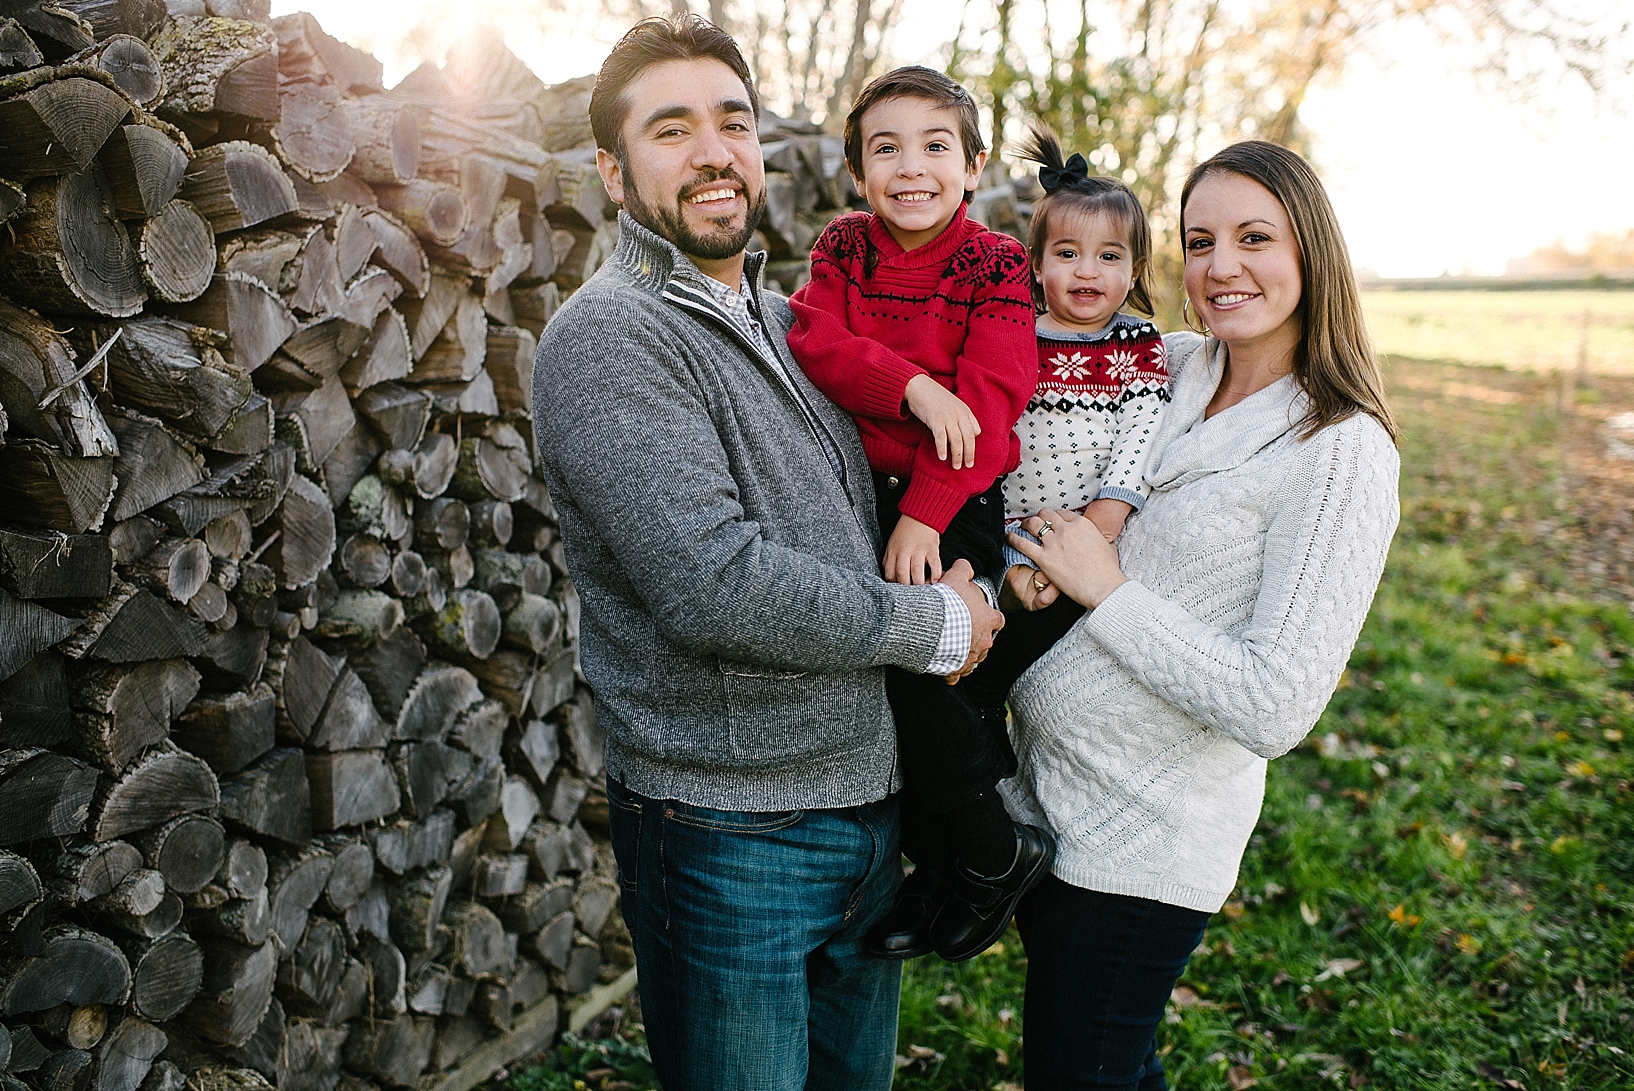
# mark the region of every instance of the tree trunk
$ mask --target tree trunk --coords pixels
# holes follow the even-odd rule
[[[246,21],[184,15],[173,16],[154,37],[151,44],[163,72],[167,91],[159,112],[181,120],[190,115],[221,113],[268,121],[278,120],[276,39],[270,29]]]
[[[9,222],[8,244],[0,248],[0,287],[14,300],[46,311],[124,317],[137,313],[148,298],[139,260],[125,227],[114,215],[112,195],[101,175],[90,171],[37,181],[27,189],[27,203]]]

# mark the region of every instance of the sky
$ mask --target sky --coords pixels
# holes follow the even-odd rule
[[[1337,82],[1314,89],[1301,113],[1314,138],[1314,160],[1335,204],[1356,265],[1386,277],[1501,274],[1506,260],[1560,240],[1576,245],[1590,232],[1634,230],[1628,178],[1634,177],[1634,102],[1599,103],[1579,84],[1540,88],[1537,102],[1520,105],[1470,73],[1468,61],[1422,32],[1408,30],[1387,42],[1389,59],[1358,58]],[[388,86],[413,68],[421,57],[397,48],[407,29],[423,23],[422,48],[438,49],[480,20],[502,27],[508,45],[548,83],[595,71],[617,31],[552,15],[549,35],[531,0],[274,0],[273,14],[307,10],[334,36],[372,52],[385,63]],[[900,61],[934,63],[942,44],[954,34],[958,9],[944,0],[905,0],[894,49]]]

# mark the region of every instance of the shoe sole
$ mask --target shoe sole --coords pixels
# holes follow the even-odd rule
[[[949,954],[940,950],[936,952],[948,963],[958,963],[972,959],[986,950],[999,940],[1008,928],[1019,901],[1048,874],[1055,855],[1053,842],[1047,851],[1041,855],[1037,863],[1027,876],[1019,888],[1009,899],[1001,915],[995,917],[993,924],[978,946],[966,953]]]

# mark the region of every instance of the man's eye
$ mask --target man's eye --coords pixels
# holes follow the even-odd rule
[[[678,128],[666,128],[658,133],[658,139],[667,139],[681,135],[683,131]]]

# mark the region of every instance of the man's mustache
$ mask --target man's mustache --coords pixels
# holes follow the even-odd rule
[[[683,186],[678,192],[678,200],[683,203],[687,201],[697,194],[703,192],[724,182],[734,182],[741,192],[748,196],[749,188],[745,179],[737,172],[729,167],[723,170],[713,172],[708,176],[701,176]]]

